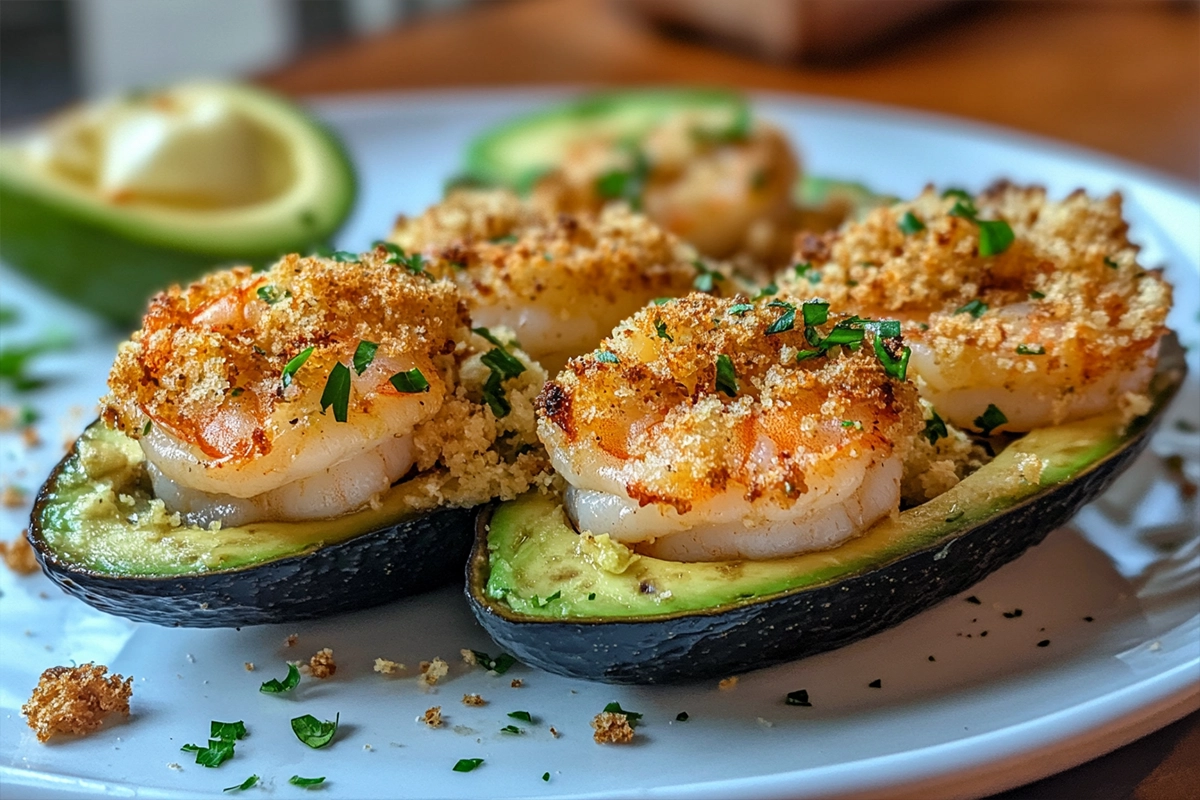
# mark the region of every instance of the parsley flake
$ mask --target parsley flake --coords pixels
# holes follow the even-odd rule
[[[969,203],[973,202],[972,196],[964,190],[959,188],[951,187],[943,191],[941,197],[945,199],[953,197],[965,202]]]
[[[668,331],[666,323],[661,318],[657,318],[654,323],[657,336],[669,342],[674,342],[674,339]]]
[[[973,219],[979,230],[979,254],[985,257],[997,255],[1006,251],[1015,240],[1015,235],[1009,223],[1003,220],[986,221]]]
[[[619,359],[617,355],[607,350],[596,351],[596,359],[603,363],[610,363],[614,364],[619,363]]]
[[[909,235],[917,233],[926,229],[925,224],[909,210],[901,218],[898,222],[898,227],[904,234]]]
[[[346,422],[348,418],[348,410],[351,381],[350,370],[342,362],[337,362],[330,371],[320,401],[322,415],[332,406],[335,420],[340,423]]]
[[[251,775],[240,784],[226,788],[221,791],[226,792],[243,791],[253,787],[259,782],[259,776],[255,775]]]
[[[902,348],[900,356],[893,356],[884,344],[884,338],[878,335],[873,340],[873,348],[878,359],[883,367],[886,374],[897,380],[902,381],[906,379],[907,369],[911,354],[911,350],[908,346]]]
[[[931,445],[935,444],[938,439],[948,437],[948,431],[944,421],[935,411],[931,411],[931,418],[925,421],[923,436],[928,440]]]
[[[501,728],[500,731],[502,733],[516,735],[524,734],[524,730],[514,725],[510,724]]]
[[[642,151],[635,147],[632,151],[632,166],[628,169],[611,170],[597,177],[594,187],[598,195],[607,200],[625,200],[635,212],[641,209],[643,192],[650,173],[650,163]]]
[[[330,743],[336,733],[340,720],[340,712],[333,721],[321,721],[311,715],[304,715],[291,720],[291,727],[299,741],[314,749],[322,748]]]
[[[955,310],[953,314],[967,313],[977,319],[983,316],[988,308],[987,304],[978,299],[974,299]]]
[[[733,363],[729,356],[724,354],[718,354],[716,361],[716,389],[730,397],[736,397],[738,390],[737,378]]]
[[[689,716],[688,712],[684,711],[679,713],[676,717],[676,721],[685,722],[689,720]]]
[[[693,260],[693,267],[697,270],[697,274],[693,281],[693,287],[698,291],[704,293],[713,293],[715,286],[715,281],[725,281],[725,276],[719,272],[710,268],[700,260]]]
[[[1045,298],[1047,296],[1042,292],[1033,290],[1028,293],[1029,298],[1035,300],[1040,300]]]
[[[241,740],[246,734],[246,728],[243,721],[232,722],[230,723],[215,721],[211,721],[210,726],[210,739],[215,739],[228,741]]]
[[[1046,351],[1043,345],[1039,344],[1019,344],[1016,349],[1017,354],[1024,355],[1045,355]]]
[[[299,684],[300,680],[300,673],[296,665],[292,664],[288,664],[288,673],[283,681],[273,678],[261,684],[260,688],[260,692],[267,693],[283,693],[291,690]]]
[[[802,316],[805,325],[810,327],[827,323],[828,317],[829,303],[818,301],[804,303],[802,307]]]
[[[993,404],[989,404],[983,414],[974,420],[974,425],[980,429],[982,435],[989,436],[994,429],[1008,422],[1008,418],[998,407]]]
[[[625,710],[620,706],[619,702],[614,701],[607,704],[603,710],[606,713],[622,714],[631,728],[635,728],[644,715],[641,713]]]
[[[531,723],[533,723],[533,719],[530,713],[526,711],[518,710],[507,714],[508,717]]]
[[[334,261],[340,263],[359,263],[361,259],[359,254],[347,251],[338,250],[330,253],[328,257]]]
[[[542,776],[542,780],[545,782],[549,782],[550,778],[550,774],[549,772],[545,772]]]
[[[772,282],[763,287],[754,297],[755,300],[776,295],[780,292],[776,283]]]
[[[472,758],[468,759],[461,759],[456,762],[452,769],[453,771],[466,773],[474,770],[484,763],[484,759],[480,758]]]
[[[812,706],[807,689],[799,689],[788,693],[785,698],[785,704],[795,706],[808,707]]]
[[[184,752],[194,752],[196,756],[195,763],[208,768],[217,768],[226,761],[233,757],[235,745],[233,740],[217,739],[210,739],[207,747],[200,747],[194,744],[186,744],[180,750]]]
[[[288,779],[288,783],[300,787],[307,788],[323,784],[326,778],[323,776],[312,778],[308,778],[297,775],[293,775]]]
[[[353,358],[353,365],[356,374],[361,375],[370,365],[374,359],[378,348],[378,344],[364,340],[357,345]]]
[[[281,374],[281,382],[283,389],[289,387],[293,381],[293,377],[309,358],[315,350],[314,346],[310,346],[303,350],[287,362]]]
[[[1109,257],[1104,257],[1103,261],[1106,266],[1114,270],[1119,270],[1119,264],[1115,261]]]
[[[273,305],[288,297],[292,297],[290,291],[278,289],[279,287],[272,285],[265,285],[257,288],[256,293],[259,299],[269,305]]]
[[[733,305],[728,309],[727,313],[736,316],[742,316],[754,308],[753,304],[749,303],[738,303]]]
[[[408,371],[398,372],[390,377],[389,381],[398,392],[409,394],[427,392],[430,385],[420,369],[414,368]]]
[[[766,328],[764,335],[768,336],[775,335],[792,330],[794,326],[796,314],[796,309],[794,305],[783,301],[772,301],[769,306],[784,309],[784,313]]]
[[[518,661],[511,655],[503,652],[499,654],[494,659],[484,652],[471,650],[476,662],[485,669],[500,675],[504,674]]]

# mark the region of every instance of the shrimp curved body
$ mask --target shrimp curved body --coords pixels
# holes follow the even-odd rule
[[[836,546],[897,508],[903,459],[921,417],[913,386],[889,376],[869,346],[839,355],[835,350],[797,361],[797,353],[809,345],[799,327],[771,332],[787,305],[739,303],[694,294],[638,313],[617,328],[599,353],[577,358],[542,391],[538,432],[555,467],[570,486],[564,498],[567,511],[581,530],[604,533],[645,553],[675,560],[765,559]]]
[[[413,464],[413,429],[439,412],[447,392],[443,361],[454,348],[454,336],[466,329],[454,289],[369,254],[360,264],[348,265],[324,259],[289,256],[262,274],[241,268],[213,274],[186,288],[175,288],[155,298],[140,330],[120,349],[110,377],[104,418],[140,441],[157,495],[192,523],[240,524],[261,519],[304,519],[335,516],[360,508],[407,473]]]
[[[474,325],[510,328],[527,352],[551,371],[557,371],[569,357],[591,350],[615,324],[654,298],[686,293],[697,276],[696,251],[642,216],[619,207],[571,215],[537,211],[503,191],[457,191],[416,219],[400,221],[390,239],[406,251],[422,256],[425,270],[456,285],[468,305]]]
[[[913,202],[875,210],[862,222],[850,223],[823,239],[802,238],[796,258],[801,267],[778,277],[783,287],[825,297],[839,307],[865,315],[882,314],[902,320],[918,388],[945,419],[960,427],[994,431],[1022,432],[1114,410],[1149,386],[1172,292],[1159,273],[1137,265],[1137,249],[1127,239],[1119,194],[1095,201],[1079,191],[1060,202],[1048,201],[1043,189],[1001,184],[976,197],[939,196],[929,188]]]

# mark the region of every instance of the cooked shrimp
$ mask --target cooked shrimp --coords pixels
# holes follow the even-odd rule
[[[610,200],[624,200],[710,257],[725,258],[748,248],[760,256],[773,249],[776,231],[790,222],[793,209],[791,192],[799,173],[797,160],[782,132],[770,124],[743,119],[724,129],[711,129],[711,122],[693,114],[681,113],[665,119],[634,145],[609,138],[586,139],[572,144],[562,164],[534,185],[533,201],[564,211],[597,210]]]
[[[185,288],[174,287],[154,299],[142,327],[120,350],[110,376],[104,418],[141,442],[157,495],[192,523],[240,524],[259,519],[301,519],[335,516],[361,507],[407,473],[413,464],[413,430],[438,412],[446,395],[445,363],[466,323],[454,287],[418,274],[375,253],[354,264],[290,255],[260,274],[243,267],[216,273]]]
[[[781,285],[797,294],[824,296],[840,308],[867,315],[884,314],[902,319],[919,390],[948,421],[977,430],[1020,432],[1099,414],[1116,408],[1148,389],[1172,293],[1159,272],[1138,266],[1136,246],[1129,242],[1118,193],[1097,201],[1078,191],[1061,202],[1047,201],[1044,189],[999,184],[975,199],[955,192],[940,196],[930,188],[914,201],[878,210],[824,238],[801,237],[796,268],[778,277]]]
[[[753,303],[694,295],[642,310],[619,326],[598,352],[573,359],[559,376],[546,385],[539,400],[539,434],[556,469],[569,485],[564,504],[579,529],[605,534],[655,556],[679,560],[765,559],[836,546],[898,508],[903,457],[922,418],[914,388],[899,377],[903,370],[899,339],[877,340],[854,320],[839,321],[855,350],[836,346],[820,332],[828,306],[818,302],[803,307],[781,298]]]
[[[563,215],[537,212],[508,192],[457,191],[413,220],[401,220],[390,238],[407,252],[420,253],[428,272],[457,284],[476,325],[510,328],[530,355],[554,372],[570,357],[592,349],[615,324],[656,297],[684,294],[708,272],[715,291],[733,282],[726,274],[699,262],[696,251],[642,216],[614,206],[597,214]]]

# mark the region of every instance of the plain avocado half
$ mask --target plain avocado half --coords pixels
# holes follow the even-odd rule
[[[332,133],[299,107],[274,94],[244,85],[193,83],[156,91],[154,97],[185,101],[216,100],[230,108],[255,133],[262,150],[254,161],[270,172],[270,187],[263,195],[229,206],[160,202],[125,202],[119,197],[106,197],[87,184],[44,165],[24,142],[6,141],[0,147],[0,258],[59,293],[123,325],[139,318],[148,296],[172,283],[184,281],[220,265],[234,262],[262,265],[287,252],[303,252],[328,241],[349,214],[357,190],[354,172],[345,150]]]
[[[878,523],[861,536],[831,550],[768,561],[681,563],[640,556],[604,537],[583,537],[571,526],[557,498],[529,495],[481,513],[467,574],[467,598],[477,618],[493,638],[523,662],[558,674],[613,683],[652,684],[727,676],[840,647],[893,626],[976,583],[1038,542],[1102,492],[1143,449],[1161,412],[1181,384],[1186,370],[1178,344],[1168,337],[1153,387],[1154,409],[1127,425],[1115,414],[1033,431],[1013,442],[991,462],[941,496]]]
[[[331,520],[259,523],[207,530],[173,524],[169,514],[154,497],[138,443],[98,422],[89,426],[42,486],[32,513],[29,537],[44,572],[65,591],[108,613],[162,625],[189,627],[233,627],[308,619],[372,606],[449,583],[460,574],[472,540],[475,509],[439,508],[414,514],[405,483],[396,484],[375,506]]]

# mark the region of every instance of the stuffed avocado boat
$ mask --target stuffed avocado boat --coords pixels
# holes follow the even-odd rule
[[[496,497],[514,497],[542,479],[546,464],[533,432],[532,399],[545,377],[540,367],[488,329],[471,330],[454,286],[434,280],[397,247],[381,245],[365,255],[338,253],[329,258],[289,256],[264,273],[239,267],[155,297],[141,329],[119,349],[101,419],[87,429],[42,487],[31,518],[30,538],[45,572],[66,591],[105,611],[158,624],[199,627],[229,627],[309,618],[373,605],[444,583],[460,570],[471,540],[473,508]]]
[[[818,240],[800,240],[795,265],[759,298],[684,298],[646,309],[617,328],[596,353],[570,361],[539,397],[539,435],[565,487],[559,497],[528,496],[482,512],[467,574],[467,597],[480,622],[498,642],[526,662],[564,675],[618,683],[661,683],[728,675],[832,649],[888,628],[968,587],[1035,544],[1108,486],[1144,447],[1156,421],[1184,378],[1182,352],[1164,326],[1171,291],[1158,272],[1138,267],[1116,195],[1096,202],[1080,192],[1053,204],[1040,189],[1001,185],[979,196],[928,191],[915,201],[881,209]]]

